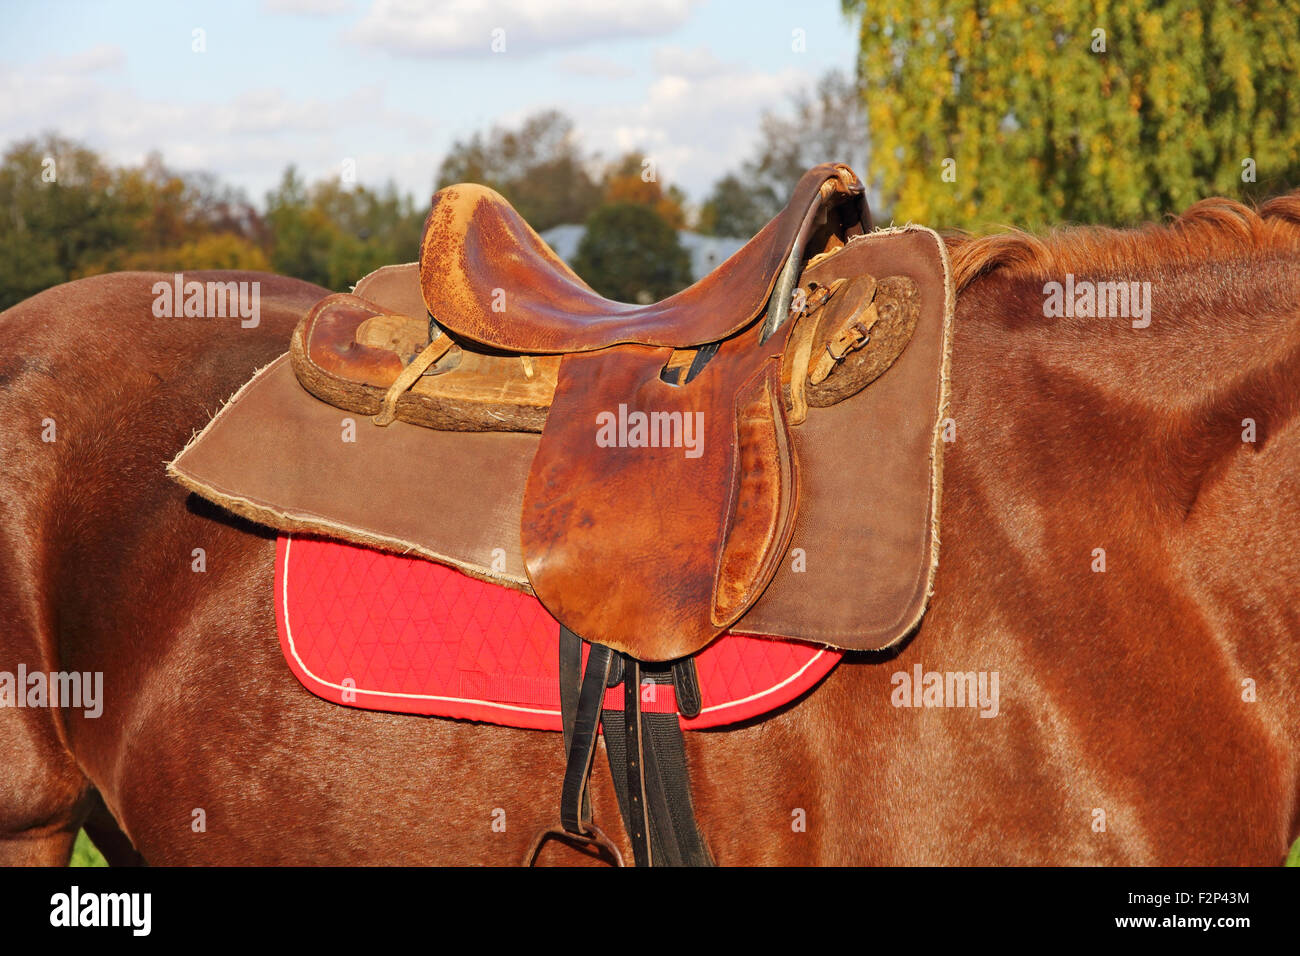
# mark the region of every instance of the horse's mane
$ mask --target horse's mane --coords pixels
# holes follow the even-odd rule
[[[1209,198],[1198,202],[1167,224],[1150,223],[1134,229],[1087,226],[1057,227],[1041,237],[1019,230],[977,237],[960,234],[945,236],[958,292],[979,277],[995,271],[1015,277],[1047,279],[1072,271],[1077,273],[1112,274],[1177,262],[1198,263],[1247,251],[1300,250],[1300,189],[1252,207],[1228,198]]]

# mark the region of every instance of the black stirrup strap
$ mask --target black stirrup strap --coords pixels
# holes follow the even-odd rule
[[[566,766],[561,796],[560,825],[539,831],[526,852],[524,862],[528,867],[535,863],[542,845],[551,838],[603,848],[620,867],[624,859],[616,845],[593,822],[587,787],[597,742],[602,701],[613,657],[611,648],[592,644],[585,671],[581,667],[582,640],[562,626],[560,638],[560,683],[563,732],[566,754]]]
[[[590,805],[587,790],[599,729],[601,706],[612,659],[612,649],[602,645],[592,645],[577,697],[577,704],[569,736],[566,767],[561,799],[561,824],[566,832],[578,836],[589,835]]]
[[[688,659],[665,665],[648,665],[599,644],[591,644],[585,669],[582,665],[583,641],[569,629],[561,627],[559,652],[560,692],[566,767],[561,796],[560,825],[539,832],[528,851],[525,862],[531,864],[548,838],[601,847],[621,866],[624,860],[616,845],[593,822],[588,787],[598,737],[602,728],[620,810],[637,866],[710,866],[714,864],[695,818],[678,710],[691,717],[699,712],[701,702],[693,662]],[[651,701],[669,685],[674,686],[678,707],[673,712],[647,711],[642,708],[643,694]],[[623,684],[623,709],[604,707],[605,690]]]

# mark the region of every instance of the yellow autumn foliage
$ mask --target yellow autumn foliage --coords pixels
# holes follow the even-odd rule
[[[1251,199],[1300,184],[1300,15],[1283,0],[1175,0],[1169,3],[1063,0],[1029,4],[1004,0],[844,0],[844,10],[859,21],[859,71],[872,139],[870,175],[895,221],[915,220],[941,227],[983,228],[998,223],[1035,228],[1064,221],[1122,224],[1158,218],[1212,194]]]

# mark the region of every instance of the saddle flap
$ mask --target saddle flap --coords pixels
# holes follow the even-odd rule
[[[565,356],[551,413],[527,481],[520,538],[534,593],[557,619],[579,635],[649,661],[672,660],[698,651],[743,614],[761,594],[790,538],[797,495],[797,469],[781,396],[780,361],[789,329],[760,344],[757,327],[727,342],[689,383],[674,387],[659,376],[672,350],[635,346]]]

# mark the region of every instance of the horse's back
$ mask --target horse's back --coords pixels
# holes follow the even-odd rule
[[[80,816],[91,803],[89,784],[99,784],[115,810],[112,767],[129,749],[148,708],[137,698],[176,633],[178,607],[203,604],[199,573],[184,579],[167,565],[189,565],[195,548],[265,544],[263,540],[189,509],[186,494],[166,479],[164,464],[255,369],[284,352],[297,317],[327,291],[308,283],[255,272],[186,272],[183,281],[258,284],[258,319],[165,317],[155,308],[161,283],[174,285],[173,274],[121,273],[91,277],[55,286],[0,313],[0,499],[5,502],[0,532],[0,654],[6,670],[61,671],[103,675],[104,719],[53,707],[0,710],[0,746],[6,766],[26,768],[0,781],[0,859],[16,862],[58,862],[65,857]],[[180,584],[175,595],[157,593],[163,580]],[[149,655],[137,657],[142,639],[156,644]]]

